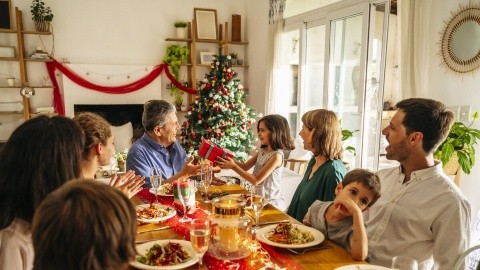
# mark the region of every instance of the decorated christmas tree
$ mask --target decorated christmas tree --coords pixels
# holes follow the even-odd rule
[[[236,160],[245,161],[248,155],[246,150],[254,147],[254,135],[248,124],[254,123],[256,114],[254,110],[245,105],[245,101],[246,95],[241,84],[239,79],[236,79],[237,73],[232,69],[228,63],[230,56],[220,55],[215,58],[212,62],[210,71],[202,82],[195,100],[187,108],[188,112],[186,116],[187,120],[182,123],[181,132],[182,145],[188,154],[198,157],[197,151],[201,142],[201,138],[209,140],[222,148],[230,150],[234,155]]]

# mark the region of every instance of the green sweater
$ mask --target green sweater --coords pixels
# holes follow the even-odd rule
[[[315,156],[309,162],[304,176],[302,180],[299,184],[294,194],[290,205],[288,209],[287,214],[301,222],[306,214],[308,209],[315,200],[326,201],[333,201],[335,197],[335,189],[338,183],[342,181],[344,176],[348,171],[341,160],[330,160],[321,165],[313,175],[311,179],[308,179],[309,176],[315,163]]]

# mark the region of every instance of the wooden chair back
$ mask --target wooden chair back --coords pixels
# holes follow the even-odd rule
[[[288,168],[292,171],[296,172],[299,174],[303,175],[306,169],[308,162],[308,160],[290,159],[285,159],[284,164],[284,166]]]

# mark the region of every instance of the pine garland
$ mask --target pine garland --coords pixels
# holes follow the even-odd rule
[[[205,76],[195,100],[187,108],[188,112],[186,116],[187,120],[182,123],[181,132],[181,137],[182,145],[188,154],[198,157],[197,151],[201,142],[202,137],[211,141],[221,147],[229,150],[234,153],[236,160],[245,161],[248,156],[246,150],[254,148],[253,144],[255,139],[253,132],[246,126],[255,122],[256,112],[251,108],[245,105],[246,94],[244,91],[239,79],[235,79],[238,74],[227,64],[230,56],[221,55],[215,57],[211,64],[210,72]]]

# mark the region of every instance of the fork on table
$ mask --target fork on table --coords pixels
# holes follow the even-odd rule
[[[295,254],[304,254],[306,252],[316,250],[320,250],[333,248],[331,246],[327,245],[319,245],[321,246],[316,246],[300,249],[294,249],[288,248],[286,249]]]

